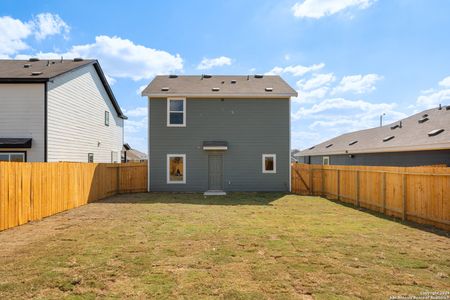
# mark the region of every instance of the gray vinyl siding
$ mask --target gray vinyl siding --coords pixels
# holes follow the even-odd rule
[[[186,102],[186,127],[167,127],[167,99],[150,99],[149,123],[150,127],[149,137],[150,175],[150,191],[180,191],[203,192],[208,189],[208,152],[202,149],[202,141],[223,140],[228,142],[228,150],[224,152],[223,160],[224,168],[224,181],[223,185],[225,191],[289,191],[289,170],[290,166],[289,145],[289,99],[223,99],[192,99],[188,98]],[[186,154],[186,184],[166,184],[166,154]],[[276,154],[277,174],[262,174],[262,154]]]
[[[94,153],[94,162],[111,162],[111,151],[117,152],[118,161],[120,162],[120,154],[123,144],[123,120],[118,115],[112,104],[96,71],[92,65],[88,65],[57,77],[48,84],[48,161],[65,161],[88,162],[88,153]],[[105,111],[109,111],[109,126],[105,126]]]
[[[414,166],[444,164],[450,167],[450,150],[437,150],[435,151],[424,151],[402,152],[363,154],[356,154],[351,158],[347,155],[329,155],[330,160],[330,164],[337,165],[354,165],[377,166]],[[323,156],[311,156],[310,164],[322,164]],[[303,157],[300,157],[301,161],[307,163],[308,161],[307,156]]]
[[[27,161],[32,162],[40,162],[44,161],[45,155],[44,134],[45,92],[45,84],[41,83],[37,84],[6,84],[2,83],[0,86],[0,137],[21,138],[32,138],[32,149],[0,149],[0,151],[26,151],[27,155]]]

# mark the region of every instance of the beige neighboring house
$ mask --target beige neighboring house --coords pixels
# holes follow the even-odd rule
[[[0,161],[56,162],[61,161],[84,162],[120,162],[123,139],[124,116],[115,98],[98,61],[78,59],[68,60],[41,60],[33,58],[27,60],[0,60]]]
[[[146,162],[148,159],[148,155],[135,149],[132,149],[129,144],[128,145],[127,143],[123,145],[122,154],[122,162]]]

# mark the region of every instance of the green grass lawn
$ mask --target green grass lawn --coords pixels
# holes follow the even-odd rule
[[[0,232],[0,299],[32,298],[58,299],[131,298],[179,298],[196,299],[213,298],[238,299],[332,299],[375,298],[386,299],[392,295],[417,295],[425,291],[450,291],[450,240],[448,236],[399,223],[320,198],[268,193],[242,193],[221,197],[205,198],[199,194],[150,193],[118,196],[51,217],[39,222]]]

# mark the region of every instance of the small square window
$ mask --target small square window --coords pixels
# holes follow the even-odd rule
[[[262,167],[263,173],[276,173],[276,154],[263,154],[262,157]]]
[[[168,154],[167,157],[167,183],[170,184],[182,184],[186,183],[186,155],[184,154]]]
[[[93,163],[94,161],[94,154],[92,153],[88,153],[88,163]]]
[[[329,165],[330,163],[330,161],[329,156],[324,156],[323,159],[323,165]]]
[[[105,111],[105,126],[109,126],[109,112],[107,111]]]

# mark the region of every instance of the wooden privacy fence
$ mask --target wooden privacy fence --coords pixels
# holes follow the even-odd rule
[[[348,203],[384,214],[419,223],[432,225],[450,231],[450,167],[383,167],[361,166],[314,165],[302,164],[292,164],[292,192],[304,195],[311,195],[320,196]]]
[[[147,163],[110,164],[106,163],[72,163],[68,162],[52,163],[20,163],[0,162],[0,230],[2,230],[24,224],[30,221],[39,220],[45,217],[120,193],[143,192],[147,191]]]

